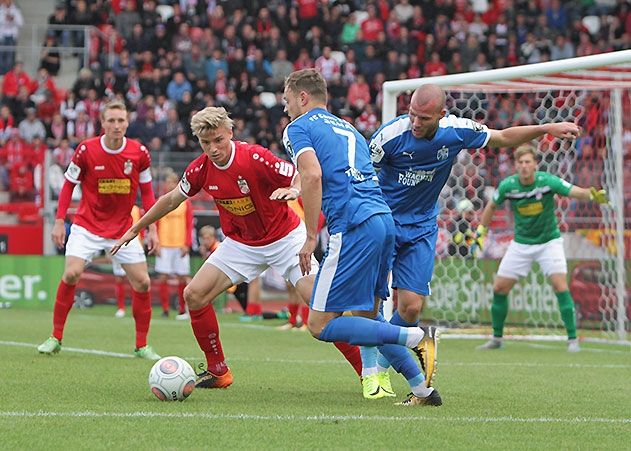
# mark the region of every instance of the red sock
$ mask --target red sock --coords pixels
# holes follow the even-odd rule
[[[249,302],[246,309],[246,314],[252,316],[262,316],[262,304],[260,303],[255,303]]]
[[[295,326],[297,321],[297,313],[300,305],[291,303],[292,304],[288,304],[288,310],[290,314],[289,318],[289,322],[290,324]]]
[[[186,311],[186,305],[184,297],[184,290],[187,284],[185,282],[181,282],[178,287],[179,303],[179,313],[183,315]]]
[[[139,349],[147,345],[147,337],[149,329],[152,311],[151,304],[150,292],[140,293],[132,289],[132,313],[135,321],[136,337],[136,349]]]
[[[115,283],[115,294],[117,302],[118,309],[120,309],[124,310],[125,308],[125,283],[124,281],[120,281]]]
[[[254,304],[255,308],[255,315],[260,316],[262,316],[263,312],[263,308],[262,303],[256,303],[258,304]]]
[[[69,312],[73,305],[76,285],[70,285],[61,280],[58,286],[54,308],[53,323],[53,337],[57,338],[60,342],[62,340],[64,328]]]
[[[304,305],[301,305],[301,314],[302,324],[305,325],[308,323],[309,311],[309,307],[310,306],[302,304]]]
[[[206,356],[207,366],[209,371],[218,376],[223,374],[227,371],[227,367],[224,362],[225,358],[219,336],[219,327],[216,315],[212,303],[200,309],[196,310],[189,310],[193,332],[200,347]]]
[[[362,369],[362,365],[360,351],[358,346],[353,345],[343,342],[333,342],[334,346],[343,354],[345,358],[351,365],[359,377],[361,377]]]
[[[162,309],[165,313],[169,311],[169,304],[168,281],[165,281],[160,284],[160,297],[161,301]]]

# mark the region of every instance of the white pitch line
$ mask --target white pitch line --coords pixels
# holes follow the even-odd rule
[[[623,364],[591,364],[569,363],[565,364],[516,362],[461,362],[441,361],[440,366],[481,367],[489,367],[493,366],[506,367],[543,368],[547,367],[554,368],[564,368],[589,369],[593,368],[598,369],[631,369],[631,365]],[[227,358],[228,362],[280,363],[287,364],[346,364],[345,360],[318,360],[296,359],[280,359],[264,357],[259,359],[237,358]],[[71,352],[121,358],[135,358],[135,355],[100,350],[69,347],[63,347],[63,352]],[[0,346],[10,346],[19,347],[36,348],[37,345],[30,343],[10,341],[0,341]],[[203,360],[202,356],[185,356],[184,359],[190,361]]]
[[[11,418],[42,418],[59,417],[82,418],[140,418],[199,419],[220,420],[224,419],[233,420],[279,421],[283,422],[304,421],[316,422],[327,421],[409,421],[411,416],[381,416],[359,415],[328,415],[324,414],[303,416],[299,415],[272,415],[236,414],[221,414],[185,412],[174,413],[154,412],[93,412],[89,411],[77,412],[60,412],[38,411],[34,412],[22,411],[0,411],[0,417]],[[428,420],[434,422],[483,423],[532,423],[581,424],[631,424],[631,418],[600,418],[580,417],[568,418],[538,417],[530,418],[509,416],[493,417],[466,417],[458,416],[452,417],[418,416],[414,415],[414,420]]]

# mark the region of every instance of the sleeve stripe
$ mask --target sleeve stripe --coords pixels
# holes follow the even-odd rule
[[[74,184],[81,184],[81,182],[80,181],[73,178],[66,173],[64,173],[64,177],[70,182]]]
[[[151,171],[150,168],[148,168],[140,172],[139,177],[139,183],[147,183],[152,181]]]
[[[304,152],[309,151],[311,151],[315,153],[315,149],[312,147],[304,147],[295,153],[294,160],[297,162],[299,155],[300,155]]]
[[[182,188],[180,183],[178,183],[178,188],[181,193],[187,198],[188,198],[192,197],[190,196],[185,192],[184,191]]]

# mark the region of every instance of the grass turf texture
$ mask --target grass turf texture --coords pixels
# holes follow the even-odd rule
[[[435,384],[444,399],[443,407],[394,407],[392,397],[370,402],[363,399],[358,378],[332,345],[317,342],[306,333],[277,331],[273,327],[281,321],[264,321],[251,324],[240,323],[237,315],[219,315],[224,348],[236,383],[227,390],[197,390],[184,403],[160,403],[148,390],[147,378],[152,362],[131,357],[133,342],[133,319],[114,319],[112,306],[71,312],[61,353],[54,356],[39,355],[34,347],[50,334],[52,312],[14,309],[0,311],[0,388],[0,435],[3,449],[223,449],[417,449],[434,447],[448,449],[621,449],[628,446],[631,398],[631,353],[628,347],[586,344],[580,354],[567,354],[564,343],[536,343],[508,342],[504,351],[474,352],[480,341],[443,339],[439,353],[439,372]],[[148,339],[161,355],[179,355],[193,364],[203,361],[188,323],[155,317]],[[408,391],[403,378],[392,374],[393,385],[400,401]],[[122,354],[117,357],[77,352],[86,348]]]

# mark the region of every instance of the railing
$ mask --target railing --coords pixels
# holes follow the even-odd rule
[[[30,24],[26,26],[21,32],[21,36],[16,46],[12,46],[0,45],[0,51],[16,51],[20,59],[24,61],[27,66],[36,69],[39,65],[41,54],[47,33],[52,32],[60,32],[66,36],[69,41],[67,46],[62,42],[55,46],[47,49],[58,52],[62,57],[66,55],[78,56],[82,59],[83,67],[88,66],[90,61],[90,46],[91,38],[95,36],[109,43],[109,50],[106,57],[107,66],[111,67],[115,59],[114,44],[114,37],[107,35],[97,28],[93,26],[71,25]],[[83,46],[75,46],[71,45],[73,40],[77,39],[80,35],[83,39]],[[28,41],[27,35],[30,36],[30,45],[22,45],[21,42]]]

